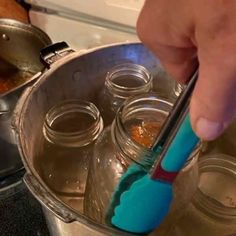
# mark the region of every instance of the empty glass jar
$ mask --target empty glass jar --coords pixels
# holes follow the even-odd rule
[[[131,96],[143,93],[148,92],[152,89],[152,77],[148,70],[144,67],[140,65],[131,63],[124,63],[126,64],[121,64],[114,67],[108,72],[105,81],[104,90],[100,93],[99,100],[99,110],[100,110],[106,125],[111,123],[115,116],[118,109],[127,98]]]
[[[46,115],[43,128],[44,138],[43,150],[42,150],[39,158],[40,174],[49,187],[63,200],[72,207],[78,210],[82,210],[84,193],[87,177],[89,160],[92,154],[93,145],[103,128],[103,122],[99,112],[95,105],[89,102],[80,100],[67,100],[51,108]]]
[[[85,196],[84,203],[84,211],[86,215],[100,223],[107,223],[106,216],[107,210],[111,200],[114,191],[121,177],[130,165],[135,163],[141,166],[145,172],[149,170],[153,163],[153,153],[150,149],[168,113],[171,109],[171,104],[158,98],[157,94],[151,93],[129,98],[119,110],[113,123],[102,132],[94,147],[94,155],[91,160]],[[185,206],[190,200],[197,187],[198,177],[197,156],[195,155],[188,160],[188,162],[177,178],[174,184],[174,199],[170,215],[174,214]]]
[[[174,222],[172,227],[167,235],[178,236],[221,236],[231,236],[236,235],[236,163],[235,158],[224,154],[215,154],[208,156],[203,156],[199,162],[199,176],[200,174],[199,186],[191,202],[186,209],[182,217],[178,221]]]

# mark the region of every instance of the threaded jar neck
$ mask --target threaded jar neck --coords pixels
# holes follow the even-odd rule
[[[142,165],[148,169],[152,166],[153,162],[153,158],[157,156],[154,153],[150,148],[161,127],[172,106],[169,102],[159,99],[157,95],[152,93],[135,96],[128,99],[119,110],[114,121],[112,125],[112,132],[114,141],[116,145],[120,150],[123,155],[123,157],[127,163],[132,162],[136,162]]]
[[[67,100],[58,104],[50,109],[46,115],[44,124],[43,129],[44,137],[50,142],[61,146],[76,147],[86,146],[87,145],[95,140],[101,132],[103,128],[103,121],[99,111],[93,103],[81,100]]]
[[[199,164],[199,170],[200,178],[198,190],[194,196],[193,201],[193,205],[208,217],[213,218],[225,223],[236,223],[236,158],[223,154],[213,154],[215,155],[205,156],[201,157]]]
[[[144,67],[140,65],[136,64],[128,63],[124,63],[126,64],[121,64],[112,68],[107,74],[105,82],[105,85],[109,92],[115,96],[116,97],[126,99],[131,96],[142,93],[148,92],[151,90],[152,86],[152,77],[148,70]]]

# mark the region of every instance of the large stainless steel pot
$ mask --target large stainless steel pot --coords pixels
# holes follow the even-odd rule
[[[0,83],[3,83],[3,76],[5,81],[10,78],[13,79],[19,78],[27,73],[33,76],[26,81],[7,91],[0,94],[0,178],[4,177],[8,175],[22,167],[22,163],[19,156],[16,144],[13,130],[11,126],[12,112],[19,97],[25,87],[35,81],[40,75],[40,71],[45,67],[40,61],[39,54],[40,50],[51,43],[51,41],[45,33],[31,25],[22,23],[11,19],[0,19]]]
[[[140,43],[123,44],[108,46],[92,50],[84,54],[74,52],[63,43],[59,43],[52,46],[42,52],[43,58],[49,69],[42,74],[40,78],[33,86],[26,89],[18,103],[14,113],[15,119],[14,126],[16,130],[19,150],[27,172],[24,178],[26,184],[37,199],[42,203],[48,223],[49,229],[52,235],[63,236],[79,235],[83,236],[108,235],[132,235],[104,225],[100,225],[65,205],[46,185],[43,181],[37,170],[37,162],[35,158],[40,147],[40,141],[42,137],[42,128],[46,112],[53,106],[64,99],[85,99],[96,103],[98,92],[103,88],[106,72],[115,65],[124,62],[132,62],[143,65],[150,70],[154,77],[154,90],[158,92],[160,96],[172,100],[173,88],[173,82],[162,69],[158,60]]]

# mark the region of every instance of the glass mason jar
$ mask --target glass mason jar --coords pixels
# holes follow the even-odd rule
[[[128,99],[119,110],[113,123],[102,132],[94,147],[94,155],[91,160],[86,189],[84,203],[84,214],[100,223],[107,223],[106,216],[107,210],[114,191],[121,177],[126,171],[129,166],[135,163],[140,165],[145,171],[149,170],[153,163],[152,159],[153,153],[150,149],[168,113],[171,109],[171,104],[163,100],[159,99],[157,95],[153,93],[139,95]],[[198,177],[197,156],[189,158],[188,162],[177,178],[174,184],[174,199],[171,209],[174,214],[185,205],[189,201],[197,187]],[[144,155],[147,158],[143,159]]]
[[[186,209],[182,217],[178,221],[174,222],[173,226],[168,235],[177,236],[220,236],[227,236],[236,235],[236,158],[223,154],[214,154],[212,155],[202,157],[199,162],[199,176],[200,174],[199,186],[191,202]]]
[[[105,125],[111,124],[115,116],[118,109],[127,98],[131,96],[143,93],[148,92],[152,89],[152,77],[148,70],[144,67],[140,65],[136,64],[128,63],[124,63],[126,64],[121,64],[114,67],[108,72],[106,77],[103,91],[99,94],[99,103],[98,107],[101,113],[104,120]]]
[[[82,202],[84,195],[87,178],[89,160],[92,154],[94,142],[102,131],[103,127],[103,122],[99,112],[95,105],[89,102],[81,100],[67,100],[51,108],[46,115],[43,128],[44,140],[43,149],[39,158],[40,174],[47,185],[63,200],[72,207],[78,210],[82,210],[83,203]]]

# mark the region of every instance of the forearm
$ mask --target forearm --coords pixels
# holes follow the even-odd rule
[[[9,18],[21,21],[27,23],[28,21],[28,16],[27,11],[14,0],[0,0],[0,18]]]

